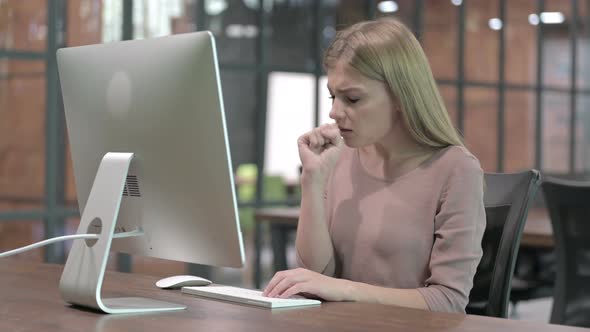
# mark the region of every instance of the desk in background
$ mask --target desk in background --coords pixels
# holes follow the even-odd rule
[[[108,296],[145,296],[167,301],[182,303],[188,306],[188,310],[164,313],[132,315],[108,315],[87,310],[74,308],[62,301],[58,289],[59,278],[63,269],[61,265],[24,263],[19,261],[5,259],[0,261],[0,331],[93,331],[97,332],[112,331],[164,331],[168,332],[181,331],[286,331],[405,331],[453,332],[472,331],[484,332],[499,331],[542,332],[563,332],[590,331],[585,329],[529,322],[456,314],[439,313],[375,304],[349,303],[325,303],[316,307],[277,310],[273,311],[267,309],[230,303],[181,294],[179,290],[171,291],[157,289],[154,285],[157,278],[142,275],[111,272],[106,272],[103,293]]]
[[[272,235],[272,239],[273,257],[275,270],[283,270],[287,268],[286,255],[286,245],[288,232],[296,229],[299,216],[299,207],[289,207],[287,208],[265,208],[256,210],[255,215],[256,229],[255,236],[254,279],[255,287],[260,288],[261,286],[262,275],[260,259],[262,237],[260,224],[266,222],[272,224],[274,231]],[[521,247],[532,248],[541,248],[548,249],[553,248],[554,244],[552,229],[549,218],[545,210],[540,208],[534,208],[529,211],[528,217],[524,228],[521,240]]]

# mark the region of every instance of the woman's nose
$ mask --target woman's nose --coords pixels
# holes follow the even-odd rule
[[[344,115],[344,113],[342,110],[342,109],[337,100],[334,100],[331,109],[329,113],[329,117],[334,120],[342,119]]]

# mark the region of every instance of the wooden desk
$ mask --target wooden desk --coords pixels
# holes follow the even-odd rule
[[[295,230],[297,226],[299,215],[299,207],[288,207],[286,208],[266,208],[255,210],[255,216],[256,228],[255,237],[254,278],[255,286],[260,288],[261,272],[260,262],[261,240],[261,233],[259,223],[266,222],[275,225],[284,230]],[[544,208],[534,208],[530,209],[521,240],[521,246],[529,248],[553,248],[554,244],[552,229],[548,215]],[[286,261],[284,248],[286,237],[284,234],[274,232],[273,237],[279,236],[278,240],[273,238],[273,256],[277,269],[281,270],[286,268]]]
[[[6,259],[0,262],[0,331],[93,331],[97,332],[112,331],[164,331],[168,332],[181,331],[307,331],[425,331],[432,332],[441,331],[450,332],[473,331],[484,332],[501,331],[538,332],[569,332],[590,330],[537,323],[455,314],[434,313],[425,311],[373,304],[347,303],[324,303],[320,306],[301,309],[271,310],[213,300],[182,294],[177,290],[159,290],[153,285],[157,278],[142,275],[108,272],[105,277],[104,294],[111,296],[146,296],[186,304],[187,310],[167,313],[132,315],[108,315],[73,307],[62,301],[58,291],[58,284],[63,265],[23,263]]]

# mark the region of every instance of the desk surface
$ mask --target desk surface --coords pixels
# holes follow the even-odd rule
[[[549,218],[545,209],[537,208],[533,208],[529,212],[521,240],[521,246],[540,248],[553,248],[554,244],[552,229]],[[255,214],[255,218],[257,222],[265,221],[277,224],[296,225],[298,221],[299,211],[299,207],[289,207],[285,208],[265,208],[256,210]]]
[[[272,310],[200,298],[182,294],[178,291],[159,290],[153,285],[157,278],[142,275],[107,272],[103,293],[109,296],[144,296],[186,304],[188,310],[168,313],[133,315],[107,315],[75,308],[63,302],[58,291],[58,282],[63,267],[59,265],[25,263],[8,259],[0,261],[0,331],[170,331],[307,331],[424,331],[433,332],[476,331],[481,332],[494,331],[547,332],[590,331],[584,329],[528,322],[455,314],[434,313],[425,311],[373,304],[345,303],[324,303],[316,308]]]

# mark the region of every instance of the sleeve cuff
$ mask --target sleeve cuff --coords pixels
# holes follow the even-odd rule
[[[460,303],[465,301],[460,301],[452,295],[447,293],[452,292],[452,291],[444,287],[435,285],[416,289],[423,297],[430,311],[439,312],[446,312],[465,313],[465,308],[466,304]]]

